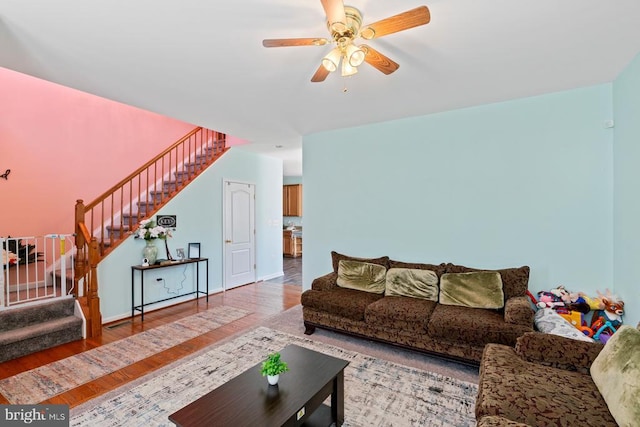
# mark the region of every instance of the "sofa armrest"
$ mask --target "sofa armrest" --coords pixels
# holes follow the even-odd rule
[[[527,361],[570,371],[576,371],[587,374],[589,373],[589,368],[604,346],[603,344],[596,342],[589,342],[572,339],[557,335],[547,334],[540,332],[527,332],[517,339],[515,350],[518,355]]]
[[[526,296],[514,297],[505,301],[504,316],[505,322],[533,327],[533,322],[535,313],[531,307],[530,300]]]
[[[313,280],[311,289],[321,291],[326,291],[331,290],[337,288],[337,279],[338,275],[334,271],[323,276],[321,276]]]

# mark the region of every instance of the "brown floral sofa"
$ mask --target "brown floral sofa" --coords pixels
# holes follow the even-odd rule
[[[488,344],[485,348],[480,367],[479,389],[475,410],[478,426],[619,426],[640,426],[640,330],[625,326],[616,332],[606,345],[595,342],[578,341],[561,336],[536,332],[527,333],[518,339],[515,348],[497,344]]]
[[[314,279],[311,289],[302,292],[301,301],[306,334],[312,334],[318,327],[350,334],[472,363],[477,365],[481,359],[484,346],[489,343],[499,343],[514,347],[518,337],[533,330],[533,310],[526,294],[528,286],[529,270],[527,266],[497,270],[481,270],[449,263],[435,264],[408,263],[383,257],[362,259],[331,252],[333,272]],[[392,294],[389,288],[377,293],[339,286],[340,267],[346,261],[356,261],[383,266],[389,279],[391,272],[427,273],[432,274],[436,283],[435,297],[426,298]],[[442,303],[443,298],[442,289],[438,289],[444,279],[462,273],[488,272],[495,272],[501,279],[501,299],[503,307],[495,309],[479,308]],[[448,297],[455,299],[455,292]]]

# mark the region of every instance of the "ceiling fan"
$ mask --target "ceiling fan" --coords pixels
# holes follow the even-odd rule
[[[430,14],[427,6],[421,6],[410,10],[367,25],[362,26],[362,13],[354,7],[344,5],[342,0],[320,0],[327,16],[327,26],[330,33],[330,38],[307,38],[267,39],[263,40],[263,47],[312,46],[323,46],[334,42],[335,46],[323,59],[321,64],[312,78],[311,82],[321,82],[325,80],[329,73],[335,71],[341,66],[341,76],[350,76],[358,72],[357,68],[362,62],[366,62],[385,74],[391,74],[399,68],[399,64],[366,44],[355,45],[355,40],[359,38],[369,40],[430,23]]]

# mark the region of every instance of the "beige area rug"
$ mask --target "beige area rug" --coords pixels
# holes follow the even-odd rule
[[[278,315],[268,319],[264,326],[279,330],[299,337],[303,337],[315,341],[332,345],[420,369],[469,382],[478,383],[479,379],[478,367],[459,363],[454,361],[390,345],[326,330],[319,328],[311,335],[304,335],[304,329],[302,313],[302,307],[298,305]]]
[[[345,371],[345,426],[475,426],[474,409],[477,384],[459,380],[302,337],[262,326],[209,347],[71,410],[70,426],[131,427],[172,426],[169,415],[263,360],[268,353],[280,350],[289,344],[295,344],[350,361]],[[255,381],[265,381],[261,376]],[[257,427],[261,420],[254,420]],[[292,371],[284,375],[296,375]]]
[[[248,311],[228,306],[219,306],[181,319],[96,348],[5,379],[0,380],[0,392],[11,404],[35,404],[91,381],[191,339],[251,314]]]

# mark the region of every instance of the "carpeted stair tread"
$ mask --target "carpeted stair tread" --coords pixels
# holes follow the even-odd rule
[[[9,360],[69,342],[82,339],[83,319],[75,314],[75,298],[59,298],[38,304],[22,306],[0,311],[0,363]]]
[[[31,336],[19,341],[0,346],[0,363],[6,361],[70,342],[82,339],[82,321],[79,319],[73,321],[73,324],[69,325],[65,328],[54,330],[50,330],[43,334]]]
[[[52,319],[74,315],[75,301],[73,298],[65,298],[45,302],[40,304],[18,307],[7,310],[0,311],[0,332],[7,331],[12,329],[25,327]]]
[[[82,319],[72,315],[66,317],[58,318],[44,322],[35,324],[28,326],[7,331],[0,333],[0,346],[22,341],[28,338],[37,337],[44,335],[48,333],[62,330],[79,326],[80,328],[82,325]]]

